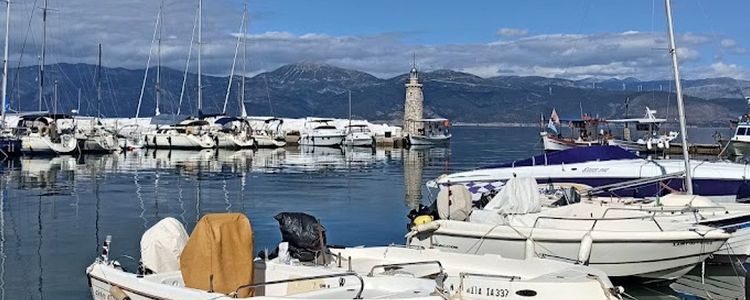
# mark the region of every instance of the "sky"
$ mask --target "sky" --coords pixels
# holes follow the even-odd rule
[[[486,0],[464,1],[426,0],[399,1],[393,0],[248,0],[249,14],[248,35],[240,34],[244,0],[203,0],[202,64],[205,74],[226,75],[230,73],[238,38],[247,43],[247,66],[244,73],[251,75],[272,70],[289,63],[312,62],[359,70],[386,79],[409,71],[414,55],[419,70],[453,69],[484,77],[513,75],[554,77],[571,79],[636,77],[643,80],[671,78],[670,60],[667,53],[666,20],[663,0]],[[145,68],[150,54],[152,67],[156,62],[156,46],[152,44],[160,0],[49,0],[46,63],[96,63],[98,42],[103,44],[103,63],[106,67]],[[731,77],[750,80],[750,35],[746,34],[750,26],[746,16],[750,9],[750,0],[672,0],[682,78]],[[162,39],[161,60],[163,65],[180,70],[188,65],[191,72],[196,72],[197,39],[193,41],[192,60],[187,64],[196,16],[197,0],[165,0],[161,26]],[[41,53],[43,0],[11,0],[11,66],[37,64]],[[235,73],[243,72],[239,61]]]

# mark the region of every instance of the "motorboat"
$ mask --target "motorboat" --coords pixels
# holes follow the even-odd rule
[[[515,176],[535,178],[540,184],[561,184],[576,185],[580,188],[592,188],[640,179],[650,178],[684,171],[684,161],[680,159],[668,159],[656,160],[640,158],[635,154],[617,146],[594,146],[543,154],[522,160],[486,166],[473,170],[442,176],[428,183],[431,186],[461,183],[467,185],[473,194],[485,191],[484,186],[500,187],[502,183]],[[713,201],[723,203],[739,201],[750,198],[750,183],[747,179],[750,173],[746,165],[720,161],[706,161],[690,159],[694,193],[709,198]],[[684,178],[674,178],[664,182],[617,190],[612,195],[624,197],[647,198],[682,190]]]
[[[345,130],[346,134],[344,141],[344,146],[353,147],[375,147],[375,138],[373,134],[369,129],[367,124],[350,124],[345,126]]]
[[[146,232],[141,240],[141,264],[136,272],[126,271],[116,260],[110,259],[111,236],[107,237],[102,248],[102,254],[85,270],[93,299],[131,299],[135,300],[152,299],[287,299],[390,299],[447,300],[447,296],[437,281],[432,279],[382,275],[364,276],[354,272],[317,265],[287,262],[281,259],[253,259],[253,234],[249,221],[244,215],[235,213],[209,214],[201,218],[189,238],[182,224],[172,218],[164,219]],[[233,249],[228,252],[221,249]]]
[[[409,128],[413,128],[415,133],[409,133],[406,138],[409,145],[445,145],[449,143],[452,136],[450,132],[450,123],[447,119],[441,118],[431,119],[408,120],[406,126]]]
[[[149,131],[144,134],[145,147],[150,148],[177,149],[199,149],[214,148],[217,144],[209,129],[209,121],[189,117],[161,115],[152,119],[152,124],[157,125],[156,129]],[[158,126],[158,124],[166,124],[162,126]]]
[[[731,237],[720,249],[713,253],[711,261],[720,262],[744,263],[750,256],[750,208],[746,204],[732,203],[718,204],[703,196],[674,193],[659,197],[646,199],[599,196],[591,197],[582,197],[580,205],[590,205],[628,211],[634,214],[640,213],[643,217],[654,217],[665,221],[708,226],[721,229],[731,233]],[[555,203],[564,203],[559,200]]]
[[[334,261],[328,265],[335,265],[338,259],[343,261],[341,265],[346,266],[351,265],[352,270],[361,274],[390,274],[423,278],[441,274],[447,275],[443,284],[451,295],[464,296],[462,298],[483,297],[514,298],[531,297],[539,299],[620,299],[622,291],[613,285],[605,273],[595,268],[540,258],[513,259],[491,254],[480,255],[461,253],[452,253],[431,249],[397,246],[392,245],[383,247],[330,248]]]
[[[253,131],[249,123],[244,118],[232,117],[219,117],[212,121],[213,130],[213,134],[217,143],[216,146],[220,148],[231,149],[250,148],[255,147],[257,143],[253,135]]]
[[[253,126],[253,137],[255,138],[258,148],[272,148],[283,147],[287,144],[285,135],[281,128],[284,123],[282,119],[271,117],[248,117],[248,121],[251,122],[251,126]]]
[[[77,140],[75,136],[75,122],[71,116],[63,114],[37,113],[20,115],[16,128],[16,135],[20,137],[22,146],[22,152],[29,154],[69,154],[75,152],[78,148]]]
[[[576,203],[552,209],[541,210],[540,196],[537,183],[531,178],[518,177],[508,182],[504,188],[481,209],[472,209],[471,195],[463,185],[454,185],[440,191],[436,201],[437,217],[415,225],[407,236],[408,244],[450,252],[484,254],[488,253],[519,259],[535,256],[585,264],[600,269],[612,277],[634,277],[646,281],[670,281],[678,278],[719,250],[731,236],[723,230],[712,227],[672,221],[637,212],[604,206]]]
[[[298,143],[301,145],[310,146],[335,147],[339,147],[342,145],[345,135],[346,134],[333,125],[334,119],[312,118],[305,118],[304,129],[300,131],[300,138]]]
[[[604,272],[589,267],[539,259],[523,260],[506,259],[496,255],[451,254],[427,249],[411,249],[397,246],[381,247],[328,248],[317,221],[311,216],[299,213],[282,213],[276,216],[282,227],[284,240],[274,253],[262,252],[259,258],[251,259],[253,246],[251,225],[244,215],[236,213],[222,213],[203,216],[189,236],[181,223],[173,218],[165,218],[146,231],[140,240],[141,258],[136,272],[127,272],[117,261],[110,258],[111,236],[106,237],[101,254],[86,271],[94,299],[126,296],[132,299],[222,299],[245,298],[278,299],[418,299],[427,300],[507,298],[522,299],[529,297],[540,299],[621,299],[622,288],[614,287]],[[219,249],[235,249],[228,253]]]
[[[728,139],[723,139],[719,136],[717,137],[719,142],[722,147],[721,155],[727,156],[742,157],[750,153],[750,113],[748,113],[733,122],[734,130],[733,136]],[[750,106],[750,97],[746,98],[749,108]]]
[[[660,125],[668,120],[655,117],[656,111],[646,107],[646,112],[644,118],[616,119],[607,121],[608,123],[623,124],[623,138],[617,138],[612,137],[606,140],[609,145],[615,145],[631,151],[636,151],[640,153],[651,153],[666,150],[670,148],[670,143],[678,137],[679,133],[675,131],[664,132],[660,132]],[[631,131],[633,125],[638,135],[633,137]]]

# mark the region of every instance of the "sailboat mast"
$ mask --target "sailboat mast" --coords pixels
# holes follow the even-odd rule
[[[95,119],[99,118],[101,115],[101,110],[100,112],[101,104],[101,87],[102,65],[102,47],[100,43],[98,46],[98,54],[97,75],[97,109],[97,113]]]
[[[201,65],[202,47],[202,0],[199,0],[198,24],[198,63],[197,61],[198,82],[197,101],[198,113],[199,117],[202,113],[202,77],[201,79],[202,73]]]
[[[9,37],[10,15],[10,10],[11,0],[6,0],[6,21],[4,50],[3,65],[2,91],[2,119],[0,123],[0,126],[5,126],[6,111],[7,99],[7,88],[8,74],[9,52]]]
[[[349,90],[348,93],[348,97],[349,115],[349,119],[348,134],[351,134],[352,116],[352,109],[351,94],[351,90]]]
[[[39,83],[38,87],[39,91],[38,100],[38,110],[41,111],[42,109],[43,98],[44,80],[44,68],[46,56],[46,46],[47,26],[46,21],[47,23],[48,5],[48,0],[44,0],[44,5],[42,10],[43,32],[42,47],[41,60],[39,70],[39,78],[38,83]]]
[[[243,50],[243,62],[241,79],[240,96],[240,117],[246,117],[247,115],[245,108],[245,99],[246,63],[247,41],[248,12],[247,4],[247,0],[245,0],[243,8],[243,30],[242,34]]]
[[[155,96],[155,115],[160,115],[159,104],[160,106],[161,86],[161,47],[162,37],[163,17],[163,13],[164,1],[162,0],[160,4],[160,9],[158,25],[159,24],[158,30],[157,51],[157,66],[156,73]]]
[[[675,40],[672,13],[671,4],[671,0],[665,0],[665,7],[667,16],[669,43],[669,51],[672,61],[673,74],[674,76],[677,101],[682,144],[682,149],[685,168],[685,178],[684,183],[686,192],[691,195],[693,194],[693,188],[688,149],[688,138],[687,134],[685,110],[678,64],[677,51]]]

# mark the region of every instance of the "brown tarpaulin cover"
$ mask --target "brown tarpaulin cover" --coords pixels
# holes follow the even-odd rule
[[[201,218],[189,238],[180,258],[180,268],[186,287],[228,294],[232,293],[240,286],[251,283],[253,278],[253,240],[250,222],[245,215],[238,213],[219,213],[215,214],[208,214]],[[239,297],[246,297],[251,296],[251,291],[247,289],[239,290]]]

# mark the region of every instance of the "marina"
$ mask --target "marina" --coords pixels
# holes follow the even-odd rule
[[[590,12],[565,5],[482,2],[463,7],[447,3],[400,3],[406,17],[395,15],[390,3],[324,4],[237,1],[219,4],[203,0],[142,3],[86,3],[82,0],[22,3],[6,0],[0,123],[0,299],[189,300],[230,299],[378,299],[391,300],[604,299],[750,299],[750,159],[750,112],[738,117],[740,104],[750,111],[750,82],[743,37],[725,24],[721,34],[703,32],[708,26],[692,18],[696,10],[721,16],[719,24],[739,10],[711,3],[709,9],[676,0],[653,1],[649,7],[637,3],[600,5]],[[572,15],[582,15],[577,32],[567,26]]]
[[[326,226],[329,243],[349,246],[403,244],[408,211],[432,199],[424,183],[443,174],[469,169],[486,161],[508,161],[539,153],[539,142],[528,138],[536,134],[536,128],[507,128],[455,127],[456,139],[449,148],[408,149],[356,149],[349,152],[325,148],[311,150],[300,147],[231,151],[209,149],[200,151],[146,149],[117,154],[28,158],[6,161],[3,170],[3,191],[2,248],[5,273],[1,277],[5,282],[0,291],[7,298],[48,298],[59,294],[71,299],[89,298],[85,276],[68,276],[67,270],[84,270],[100,252],[107,235],[113,236],[111,257],[116,258],[129,270],[134,270],[137,263],[121,255],[139,256],[138,242],[144,231],[166,217],[176,218],[190,232],[203,214],[210,212],[241,212],[248,215],[254,227],[255,250],[274,249],[280,238],[274,215],[292,207],[316,216]],[[638,284],[624,285],[628,293],[646,293],[644,297],[661,297],[663,287]],[[494,140],[502,136],[524,147],[499,146]],[[741,283],[744,279],[741,274],[732,273],[730,266],[706,265],[707,269],[723,268],[733,275]],[[711,128],[692,132],[693,137],[710,139]],[[688,286],[698,290],[702,287],[693,280]],[[668,288],[668,295],[680,295]],[[9,270],[22,270],[10,276]],[[341,215],[340,208],[346,208],[348,212]]]

